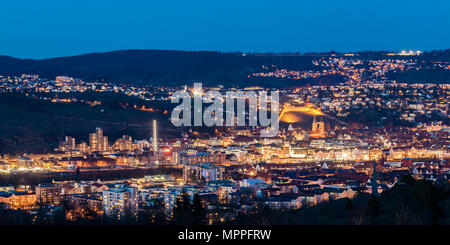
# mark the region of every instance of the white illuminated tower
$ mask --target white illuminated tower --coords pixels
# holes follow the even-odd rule
[[[156,154],[157,150],[157,121],[155,120],[153,120],[153,143],[152,141],[153,145],[153,149]]]

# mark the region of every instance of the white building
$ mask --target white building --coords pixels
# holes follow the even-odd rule
[[[102,192],[103,198],[103,206],[106,216],[116,216],[119,220],[124,214],[129,213],[135,216],[137,214],[138,204],[138,197],[136,188],[128,187],[123,184],[119,184],[111,188]]]

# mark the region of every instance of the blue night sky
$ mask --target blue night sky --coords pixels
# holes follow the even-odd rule
[[[273,1],[233,0],[208,0],[204,1],[188,0],[141,1],[129,0],[116,1],[112,0],[89,1],[81,0],[61,0],[55,1],[43,0],[29,1],[0,1],[0,54],[23,58],[42,58],[73,55],[90,52],[129,49],[209,50],[255,52],[289,52],[387,50],[415,49],[426,50],[450,48],[450,0],[406,1],[354,1],[340,0],[332,1],[324,0],[307,2],[282,0]]]

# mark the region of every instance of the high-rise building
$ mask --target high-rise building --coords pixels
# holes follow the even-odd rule
[[[138,206],[138,197],[136,188],[129,187],[123,184],[118,184],[113,187],[109,189],[102,192],[103,200],[103,207],[106,215],[115,217],[119,219],[127,213],[132,215],[136,215]]]
[[[96,132],[90,134],[89,136],[89,140],[90,148],[91,152],[100,151],[108,151],[109,149],[108,137],[107,136],[103,136],[103,130],[100,128],[96,128]]]
[[[58,205],[60,204],[61,196],[60,197],[61,192],[61,188],[59,185],[52,183],[48,184],[39,184],[36,188],[36,202],[41,205]]]
[[[70,136],[66,136],[65,139],[65,141],[61,143],[58,149],[60,151],[71,151],[75,149],[76,147],[75,140],[76,139]]]
[[[90,149],[90,148],[86,142],[83,142],[79,144],[78,143],[77,147],[81,152],[85,153],[89,153]]]
[[[179,190],[175,190],[171,189],[173,190],[167,190],[165,193],[164,191],[163,197],[165,210],[166,216],[167,214],[170,218],[173,214],[173,211],[176,204],[177,199],[180,194],[180,192]]]
[[[183,171],[183,175],[185,183],[208,182],[222,180],[223,178],[223,174],[224,170],[223,167],[215,165],[211,163],[207,163],[203,164],[189,165],[184,165]]]
[[[114,150],[125,151],[130,151],[134,150],[132,138],[133,137],[125,135],[121,138],[117,139],[113,146]]]

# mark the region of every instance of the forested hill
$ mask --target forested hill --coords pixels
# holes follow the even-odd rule
[[[297,71],[322,69],[322,67],[313,65],[311,60],[324,56],[328,56],[333,53],[338,56],[343,55],[335,52],[302,54],[294,53],[284,53],[246,54],[238,52],[230,53],[207,51],[181,51],[159,50],[125,50],[112,52],[96,53],[65,57],[36,60],[32,59],[19,59],[7,56],[0,56],[0,75],[37,74],[44,78],[53,79],[60,74],[80,78],[89,81],[103,81],[163,85],[183,85],[195,82],[202,82],[207,85],[242,86],[249,86],[256,85],[272,87],[300,86],[310,84],[332,84],[336,82],[342,82],[344,78],[337,76],[325,76],[318,79],[303,79],[299,80],[249,76],[250,74],[258,72],[266,72],[277,68]],[[419,59],[427,63],[438,62],[449,62],[450,50],[425,52]],[[358,52],[358,58],[365,59],[384,59],[386,51],[381,52]],[[449,71],[445,70],[434,79],[438,82],[447,81]],[[396,74],[396,79],[404,80],[408,75]],[[415,73],[413,77],[419,76]]]
[[[60,75],[66,75],[80,78],[91,81],[101,80],[108,81],[142,83],[176,85],[181,85],[198,81],[216,85],[220,83],[226,85],[239,82],[252,83],[248,77],[250,73],[263,71],[263,66],[276,66],[289,69],[314,69],[312,62],[313,56],[245,55],[241,53],[225,53],[205,51],[194,52],[180,51],[148,50],[126,50],[102,53],[94,53],[75,56],[39,60],[19,59],[0,55],[0,75],[20,75],[26,73],[38,74],[42,77],[51,78]]]

